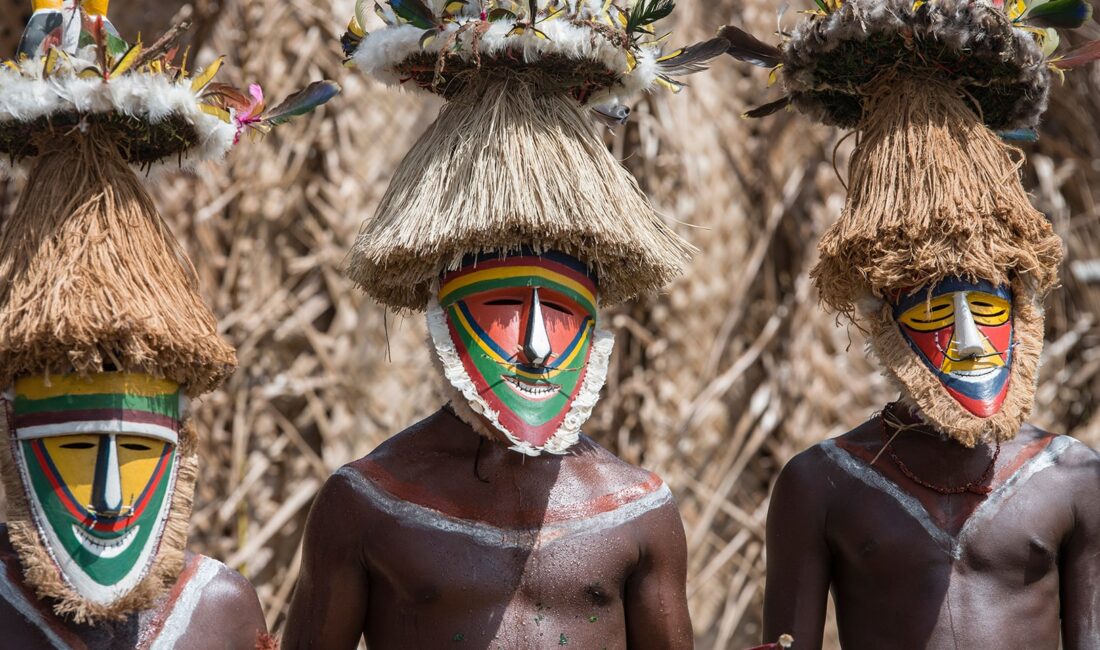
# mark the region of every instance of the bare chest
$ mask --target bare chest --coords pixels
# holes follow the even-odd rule
[[[1021,464],[987,496],[959,495],[945,496],[918,491],[927,489],[893,481],[837,445],[824,448],[835,464],[846,496],[831,501],[829,539],[841,562],[840,568],[852,578],[901,579],[908,583],[939,579],[938,573],[953,573],[1007,589],[1019,589],[1056,574],[1059,545],[1073,522],[1071,505],[1058,496],[1056,459],[1066,445],[1057,438],[1049,446]],[[956,584],[967,584],[962,578]]]
[[[523,616],[548,618],[564,611],[600,618],[599,610],[613,608],[621,612],[623,586],[640,559],[634,524],[638,519],[672,499],[667,487],[660,481],[596,499],[516,513],[506,506],[496,513],[490,510],[449,512],[403,498],[360,476],[354,481],[361,494],[381,516],[363,531],[366,560],[370,570],[372,595],[382,590],[400,603],[426,611],[453,611],[459,607],[469,611],[523,612]]]

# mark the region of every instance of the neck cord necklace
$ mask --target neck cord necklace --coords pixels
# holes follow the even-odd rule
[[[887,417],[891,416],[891,427],[895,430],[895,435],[901,431],[903,425],[893,416],[892,411],[897,403],[892,403],[886,407],[880,417],[883,444],[894,463],[903,474],[912,481],[924,487],[945,495],[969,493],[980,495],[988,495],[993,489],[987,484],[993,473],[1001,451],[1001,442],[997,442],[993,455],[984,472],[976,479],[962,486],[952,487],[946,487],[928,482],[918,477],[898,456],[891,444],[892,440],[887,427]]]

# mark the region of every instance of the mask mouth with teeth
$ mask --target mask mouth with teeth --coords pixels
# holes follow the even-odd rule
[[[876,304],[864,316],[871,325],[871,347],[903,392],[903,399],[934,428],[966,446],[1012,439],[1031,412],[1043,335],[1043,316],[1034,291],[1018,280],[1009,285],[951,278],[927,287],[894,293],[890,299]]]
[[[459,269],[442,274],[437,295],[428,306],[428,321],[432,342],[453,395],[456,412],[482,435],[506,440],[513,450],[532,456],[545,452],[562,453],[575,444],[603,385],[613,342],[611,334],[597,329],[597,284],[595,276],[579,260],[557,252],[537,254],[526,251],[510,256],[492,254],[467,257]]]
[[[57,600],[56,610],[84,620],[119,619],[157,595],[178,571],[183,556],[195,474],[195,457],[185,420],[186,401],[177,383],[137,373],[111,372],[82,377],[74,375],[19,378],[1,401],[6,415],[0,423],[8,443],[3,453],[4,477],[9,500],[9,533],[29,581],[40,596]]]

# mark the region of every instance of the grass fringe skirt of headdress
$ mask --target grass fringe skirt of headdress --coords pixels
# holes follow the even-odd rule
[[[350,257],[348,275],[375,299],[396,309],[424,310],[430,295],[430,286],[442,270],[456,268],[465,255],[484,251],[532,249],[562,251],[588,263],[599,274],[601,302],[609,305],[661,287],[681,272],[693,249],[661,221],[634,179],[608,151],[583,107],[565,93],[541,90],[537,72],[486,77],[452,98],[400,164],[375,215],[364,224]]]
[[[145,372],[180,383],[190,395],[202,394],[218,386],[237,365],[234,350],[218,336],[215,319],[198,294],[196,272],[130,166],[123,159],[112,142],[93,131],[57,140],[35,162],[17,207],[0,234],[0,386],[10,385],[17,376],[36,373],[97,373],[109,368]]]
[[[972,102],[957,86],[932,78],[919,78],[888,73],[868,87],[864,116],[857,130],[858,141],[851,161],[847,202],[839,220],[826,231],[820,244],[820,261],[811,273],[825,304],[851,316],[858,301],[870,295],[884,298],[889,291],[916,289],[952,277],[989,280],[995,284],[1008,284],[1018,275],[1041,296],[1055,286],[1062,253],[1061,243],[1045,216],[1032,207],[1019,178],[1020,152],[1002,141],[984,125]]]
[[[93,624],[103,621],[121,621],[137,611],[147,609],[176,581],[183,567],[198,468],[197,438],[193,423],[189,419],[184,422],[176,457],[177,469],[172,488],[168,517],[154,558],[145,577],[129,592],[109,605],[94,603],[82,597],[66,583],[53,557],[39,534],[15,458],[17,442],[11,432],[9,405],[0,399],[4,412],[0,412],[0,467],[7,503],[6,515],[9,539],[18,554],[25,580],[39,598],[48,600],[56,614],[79,624]]]

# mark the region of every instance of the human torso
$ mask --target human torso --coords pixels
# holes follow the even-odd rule
[[[540,648],[545,647],[626,648],[623,593],[639,558],[639,521],[672,498],[658,477],[627,465],[586,440],[579,455],[555,459],[496,456],[502,464],[484,455],[475,475],[474,450],[454,449],[424,456],[408,449],[383,451],[340,470],[372,513],[363,529],[364,553],[370,576],[370,607],[366,622],[368,643],[374,648],[444,647],[465,642],[476,648]]]
[[[137,613],[122,621],[100,623],[94,626],[75,624],[56,615],[48,604],[36,598],[33,591],[23,580],[18,558],[7,542],[5,529],[0,542],[0,636],[3,640],[2,646],[22,649],[93,650],[196,650],[212,648],[210,640],[209,617],[195,616],[206,592],[218,589],[229,570],[218,561],[199,555],[188,555],[184,569],[175,585],[149,609]]]
[[[1070,439],[1025,427],[1018,439],[1004,445],[988,495],[970,493],[945,495],[921,486],[905,475],[887,454],[878,455],[882,445],[871,432],[859,430],[818,446],[829,481],[835,488],[828,498],[827,539],[833,559],[833,591],[842,641],[846,648],[1002,648],[1057,649],[1059,642],[1059,547],[1073,526],[1073,492],[1058,464],[1062,457],[1084,447]]]

